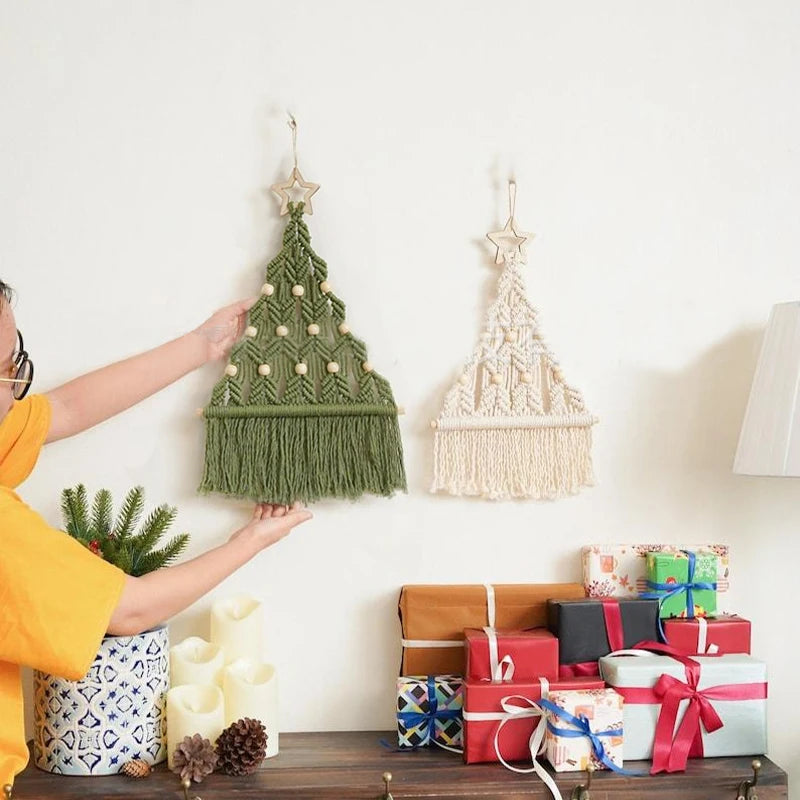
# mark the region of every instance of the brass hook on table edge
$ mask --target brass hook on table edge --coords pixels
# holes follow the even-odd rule
[[[587,777],[585,786],[581,784],[574,788],[570,796],[570,800],[591,800],[590,793],[591,782],[593,774],[596,768],[593,763],[589,763],[586,768],[586,773]]]
[[[382,779],[384,783],[384,790],[382,794],[378,796],[377,800],[394,800],[389,790],[389,784],[392,780],[392,773],[387,771],[382,774]]]
[[[189,793],[189,789],[191,786],[191,781],[188,777],[181,780],[181,785],[183,789],[184,800],[201,800],[201,797],[195,796],[190,798]]]
[[[3,793],[5,800],[11,800],[12,796],[13,788],[11,784],[7,784],[2,787],[3,789]]]
[[[757,800],[756,795],[752,793],[758,782],[759,773],[762,767],[762,762],[758,759],[753,759],[751,764],[753,771],[753,779],[742,781],[737,790],[737,800]]]

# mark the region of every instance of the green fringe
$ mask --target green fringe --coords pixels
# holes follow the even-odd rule
[[[246,416],[211,416],[206,419],[206,446],[204,476],[198,491],[205,493],[216,492],[263,502],[287,505],[297,501],[309,503],[328,497],[354,499],[365,493],[386,496],[407,488],[399,426],[396,413],[391,415],[258,417]]]

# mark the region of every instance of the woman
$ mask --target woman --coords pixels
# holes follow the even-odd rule
[[[11,307],[11,289],[0,280],[0,786],[10,785],[27,763],[20,668],[24,665],[76,680],[87,673],[104,633],[132,635],[149,629],[189,606],[261,551],[285,536],[297,525],[311,518],[311,514],[299,506],[256,505],[253,517],[224,544],[188,562],[134,579],[102,560],[66,534],[51,527],[12,491],[31,473],[43,444],[79,433],[128,408],[205,363],[224,357],[242,332],[251,300],[220,309],[196,330],[152,350],[78,378],[43,395],[26,396],[34,373]]]

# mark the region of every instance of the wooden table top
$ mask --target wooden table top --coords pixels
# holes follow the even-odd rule
[[[550,798],[549,792],[535,776],[515,774],[498,764],[465,765],[459,756],[435,747],[404,753],[393,752],[380,745],[381,738],[393,743],[396,732],[281,733],[281,754],[265,763],[255,775],[240,778],[214,774],[190,789],[189,797],[204,800],[371,800],[384,797],[382,774],[392,772],[390,788],[394,800],[420,798],[440,800]],[[590,800],[642,800],[656,798],[691,800],[736,800],[738,783],[752,777],[751,757],[690,760],[686,773],[630,778],[603,771],[594,774]],[[48,798],[121,798],[141,800],[148,798],[184,798],[184,792],[177,777],[160,764],[147,778],[136,780],[125,776],[67,777],[42,772],[31,765],[17,778],[13,800],[44,800]],[[764,756],[757,791],[760,800],[788,797],[786,773]],[[585,783],[585,773],[557,773],[555,779],[566,800],[578,784]],[[649,762],[626,762],[626,768],[647,771]]]

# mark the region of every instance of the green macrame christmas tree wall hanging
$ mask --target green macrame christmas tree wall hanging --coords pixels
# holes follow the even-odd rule
[[[389,382],[371,367],[364,342],[350,333],[343,302],[331,290],[326,262],[314,252],[304,214],[313,214],[310,199],[319,186],[304,180],[298,169],[295,146],[295,165],[287,181],[272,188],[281,199],[281,214],[288,214],[281,250],[268,264],[260,296],[250,311],[244,336],[233,348],[223,377],[216,385],[204,414],[206,421],[205,467],[200,492],[216,492],[271,503],[313,502],[326,497],[356,498],[365,493],[385,496],[407,488],[397,410]],[[289,195],[296,185],[304,190],[303,199],[294,203]],[[296,138],[296,123],[289,123]]]

